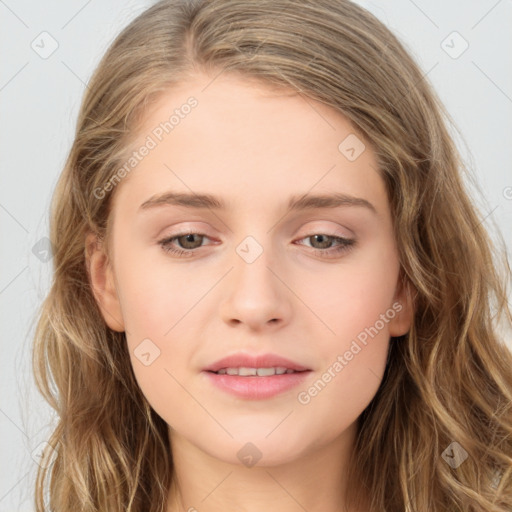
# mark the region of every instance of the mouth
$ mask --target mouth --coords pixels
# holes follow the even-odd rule
[[[208,382],[224,392],[246,400],[258,400],[269,399],[292,389],[302,383],[306,377],[312,370],[295,362],[280,356],[272,354],[256,355],[252,356],[245,353],[237,353],[220,360],[203,369],[203,373],[208,378]]]
[[[210,372],[220,375],[225,375],[247,377],[255,376],[260,377],[267,377],[275,375],[279,375],[297,373],[309,370],[296,370],[291,368],[281,367],[262,367],[258,368],[250,367],[228,367],[224,368],[220,368],[219,370]]]

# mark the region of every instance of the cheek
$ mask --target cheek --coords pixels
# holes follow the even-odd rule
[[[380,385],[385,370],[390,340],[388,322],[395,316],[395,310],[391,307],[392,289],[381,290],[374,274],[348,275],[343,283],[343,292],[317,298],[324,303],[324,317],[335,334],[321,328],[322,336],[317,336],[317,352],[322,363],[319,367],[314,378],[304,386],[297,390],[296,398],[298,417],[307,418],[308,428],[318,433],[321,440],[326,441],[332,439],[356,420],[375,395]]]
[[[390,341],[389,323],[396,315],[393,299],[399,266],[393,250],[380,252],[345,268],[340,268],[325,278],[326,287],[319,289],[318,281],[313,293],[309,295],[311,308],[321,313],[322,319],[331,329],[322,328],[323,335],[317,337],[317,348],[323,363],[313,381],[298,391],[297,402],[303,414],[307,414],[312,423],[317,423],[318,430],[327,438],[336,434],[342,426],[347,426],[357,418],[370,402],[380,386],[385,369]],[[327,424],[321,425],[327,416],[330,420]]]
[[[192,404],[189,396],[180,384],[184,382],[183,375],[187,369],[190,359],[191,341],[186,329],[187,312],[186,301],[180,293],[169,289],[162,280],[153,279],[152,275],[147,273],[142,281],[133,280],[131,285],[124,288],[125,296],[130,298],[123,303],[123,314],[130,320],[126,322],[126,338],[132,366],[136,380],[142,392],[153,408],[169,425],[173,426],[177,418],[176,411],[180,414],[188,414]]]
[[[147,264],[142,265],[134,261],[132,265],[128,259],[119,265],[119,280],[122,284],[121,289],[121,307],[127,329],[134,338],[143,336],[164,339],[171,337],[174,329],[184,322],[190,321],[189,313],[193,315],[195,307],[200,299],[211,286],[212,279],[191,278],[192,271],[188,270],[184,271],[185,267],[171,263],[167,264],[161,262],[157,265]]]
[[[136,377],[143,392],[151,400],[159,400],[158,396],[165,390],[162,398],[179,395],[179,388],[175,388],[171,375],[179,378],[189,359],[191,347],[191,334],[188,329],[194,312],[193,305],[204,292],[185,280],[175,272],[171,272],[166,276],[158,275],[154,270],[146,272],[138,278],[133,272],[123,286],[123,298],[122,308],[125,321],[127,343]]]
[[[302,284],[301,293],[307,300],[307,304],[325,323],[323,340],[332,348],[340,350],[349,345],[351,341],[359,336],[363,341],[368,330],[376,326],[380,338],[385,339],[389,336],[389,322],[395,315],[395,311],[392,307],[399,270],[399,263],[392,246],[381,244],[380,250],[368,251],[364,254],[357,254],[349,261],[348,259],[338,266],[333,266],[323,275],[308,276]]]
[[[317,438],[317,442],[327,442],[333,439],[355,422],[374,397],[381,383],[384,370],[389,342],[381,338],[372,340],[367,347],[354,348],[351,360],[347,359],[345,352],[336,355],[328,365],[308,385],[297,392],[296,418],[307,423],[308,430],[315,431]],[[338,360],[338,355],[343,357]]]
[[[183,396],[182,390],[173,378],[175,361],[186,361],[186,350],[190,350],[189,345],[184,342],[183,327],[188,320],[187,313],[191,306],[188,296],[195,297],[195,302],[204,292],[200,282],[185,279],[185,273],[175,266],[149,264],[141,251],[139,255],[133,245],[130,251],[119,251],[120,256],[116,262],[116,275],[119,286],[119,298],[125,326],[127,346],[135,376],[143,393],[158,412],[166,416],[160,405],[168,402],[170,397],[176,406],[187,406],[186,402],[179,404],[180,400]]]

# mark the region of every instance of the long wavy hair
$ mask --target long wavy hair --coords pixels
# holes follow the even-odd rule
[[[512,357],[498,326],[512,324],[511,312],[507,300],[510,267],[505,254],[499,258],[468,185],[472,179],[446,127],[452,120],[405,46],[372,14],[348,0],[162,0],[142,13],[116,37],[92,76],[82,102],[73,144],[53,196],[50,217],[50,238],[54,248],[52,286],[39,311],[32,362],[38,388],[59,417],[37,476],[35,498],[37,511],[72,512],[164,512],[174,470],[166,424],[150,406],[134,379],[124,333],[113,331],[106,324],[93,295],[85,257],[85,236],[92,231],[108,245],[112,196],[115,191],[96,193],[124,163],[129,144],[148,108],[172,87],[199,71],[215,77],[221,72],[258,80],[269,86],[289,88],[330,106],[345,115],[374,149],[388,194],[401,265],[401,275],[414,292],[414,319],[409,334],[391,339],[388,362],[381,386],[358,420],[358,434],[351,467],[350,499],[357,505],[368,495],[374,512],[509,512],[512,508]],[[449,464],[455,453],[468,453],[461,464]]]

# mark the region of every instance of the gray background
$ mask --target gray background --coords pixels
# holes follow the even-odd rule
[[[50,197],[72,141],[79,104],[90,75],[110,42],[126,24],[153,2],[139,0],[74,0],[70,1],[0,0],[2,63],[0,70],[0,114],[1,118],[0,157],[0,223],[2,243],[0,247],[0,302],[2,354],[0,376],[2,393],[0,404],[0,511],[33,511],[32,490],[36,466],[32,456],[47,434],[51,412],[34,388],[30,364],[30,352],[36,311],[50,283],[51,260],[45,253]],[[511,254],[512,242],[512,30],[512,0],[449,1],[445,0],[393,0],[386,2],[359,1],[395,32],[416,59],[453,118],[456,127],[450,128],[466,162],[476,175],[484,200],[478,202],[484,224],[495,236],[499,228]],[[48,57],[53,44],[59,47]]]

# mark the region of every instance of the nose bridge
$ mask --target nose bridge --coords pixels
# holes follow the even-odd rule
[[[264,324],[276,319],[284,319],[289,313],[288,297],[286,293],[286,288],[276,276],[279,272],[276,258],[269,234],[262,232],[264,234],[247,235],[235,248],[234,268],[228,280],[228,292],[226,300],[222,303],[222,315],[224,320],[232,322],[236,320],[240,322],[250,324],[254,327],[258,324]]]
[[[258,234],[259,235],[247,235],[235,248],[236,253],[234,274],[233,278],[234,282],[233,288],[238,292],[247,293],[255,297],[262,293],[267,296],[273,295],[276,287],[275,277],[269,268],[276,265],[271,244],[270,236]]]

